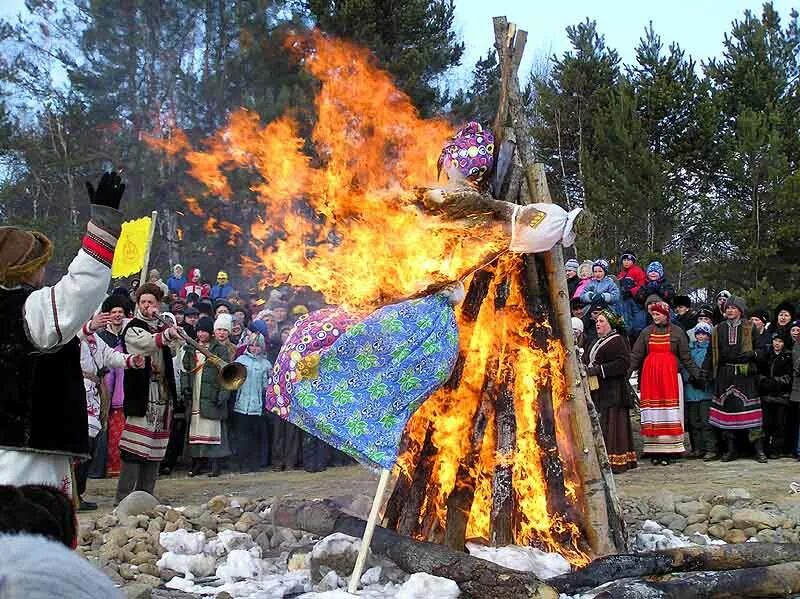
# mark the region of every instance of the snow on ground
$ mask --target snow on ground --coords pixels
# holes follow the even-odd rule
[[[495,547],[489,547],[474,543],[466,543],[467,549],[471,555],[505,567],[521,571],[532,572],[539,578],[544,580],[570,571],[570,563],[558,553],[548,553],[532,547],[515,546]]]
[[[636,534],[634,541],[630,549],[633,552],[641,552],[664,549],[678,548],[701,544],[708,545],[726,544],[724,541],[696,533],[690,537],[680,534],[676,534],[672,530],[663,527],[658,523],[652,520],[646,520],[643,524],[640,532]]]

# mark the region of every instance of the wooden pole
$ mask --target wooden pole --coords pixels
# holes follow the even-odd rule
[[[571,315],[566,279],[563,273],[563,252],[560,244],[556,244],[552,250],[544,253],[543,260],[550,301],[556,319],[551,323],[554,336],[562,341],[566,349],[565,372],[569,397],[561,409],[566,410],[572,430],[572,438],[578,445],[579,457],[576,461],[582,485],[587,513],[584,529],[587,534],[591,549],[597,556],[612,553],[616,550],[609,528],[605,486],[601,473],[596,451],[576,354],[571,325]],[[533,140],[523,107],[518,77],[516,71],[507,79],[509,113],[516,136],[518,156],[520,157],[532,202],[552,203],[546,179],[543,165],[536,163],[533,151]],[[494,17],[496,44],[499,50],[502,30],[512,31],[505,17]],[[514,42],[512,68],[518,67],[521,53]],[[517,36],[524,47],[527,33],[519,30]]]
[[[158,213],[157,211],[152,211],[151,216],[151,222],[144,258],[142,269],[140,276],[140,285],[142,285],[148,281],[148,272],[152,246],[155,230]]]
[[[358,588],[361,576],[363,572],[368,553],[379,515],[380,509],[383,503],[383,498],[390,476],[391,470],[383,468],[381,474],[372,506],[367,522],[359,551],[355,565],[348,587],[348,592],[354,594]]]

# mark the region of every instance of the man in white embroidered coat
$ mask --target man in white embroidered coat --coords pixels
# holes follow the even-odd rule
[[[85,389],[88,420],[89,454],[94,457],[97,436],[106,424],[102,411],[100,391],[101,380],[100,375],[102,371],[114,368],[144,368],[145,360],[143,356],[122,353],[108,346],[99,334],[95,334],[110,323],[111,315],[106,313],[97,313],[82,329],[78,336],[81,342],[81,365]],[[85,501],[83,496],[86,490],[91,460],[83,460],[75,469],[77,493],[79,502],[78,511],[88,511],[97,509],[97,503]]]
[[[44,286],[44,268],[52,253],[52,244],[43,234],[14,227],[0,227],[0,485],[48,484],[56,486],[71,496],[73,491],[71,463],[74,457],[88,458],[86,399],[80,362],[80,346],[76,336],[105,296],[111,277],[111,265],[122,222],[119,206],[125,187],[117,173],[104,173],[96,189],[87,182],[91,206],[91,219],[80,250],[59,282],[52,286]]]
[[[154,317],[158,312],[163,296],[161,289],[152,283],[146,283],[137,290],[135,317],[127,323],[123,331],[123,345],[126,352],[145,356],[145,367],[141,370],[127,371],[124,381],[124,404],[125,424],[120,442],[120,454],[122,462],[116,496],[117,503],[136,490],[142,490],[153,495],[160,464],[164,458],[169,440],[173,406],[177,398],[172,362],[172,356],[182,338],[174,326],[163,328]]]

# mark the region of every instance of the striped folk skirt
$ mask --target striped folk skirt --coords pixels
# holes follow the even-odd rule
[[[677,360],[671,351],[656,350],[649,353],[644,362],[640,378],[640,391],[641,433],[644,445],[643,454],[648,455],[679,454],[684,453],[684,425],[682,385],[677,369]],[[668,342],[665,348],[670,348]]]

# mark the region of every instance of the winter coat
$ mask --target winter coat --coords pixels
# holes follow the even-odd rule
[[[214,420],[226,420],[228,415],[228,402],[232,392],[223,388],[219,381],[219,371],[216,366],[206,360],[203,367],[201,382],[199,411],[203,418]],[[183,371],[181,375],[183,394],[184,398],[191,400],[197,365],[196,352],[188,351],[184,353],[183,364]],[[209,352],[225,361],[229,360],[229,350],[213,338],[208,347]]]
[[[701,369],[697,366],[693,360],[689,350],[688,340],[683,330],[675,326],[669,326],[670,340],[670,349],[672,353],[676,358],[679,368],[682,366],[688,372],[690,377],[697,378],[700,374]],[[645,328],[638,338],[634,346],[631,356],[631,361],[630,372],[639,371],[649,351],[649,345],[650,337],[654,332],[661,333],[665,333],[665,327],[657,327],[654,323]]]
[[[785,349],[791,351],[794,344],[791,338],[790,331],[792,327],[792,321],[786,325],[778,325],[777,320],[770,323],[765,329],[765,333],[767,333],[768,346],[771,350],[771,341],[773,334],[778,333],[784,336],[787,340]]]
[[[800,402],[800,344],[796,344],[793,348],[792,352],[793,374],[792,390],[790,397],[791,401],[796,402]]]
[[[234,289],[230,282],[223,285],[216,284],[211,289],[210,296],[212,300],[222,299],[226,299],[233,293]]]
[[[759,360],[759,373],[758,384],[762,401],[770,403],[788,405],[792,389],[792,376],[793,370],[792,353],[785,350],[777,354],[772,350]]]
[[[622,293],[623,300],[629,297],[636,297],[642,286],[646,284],[647,280],[645,272],[639,265],[634,263],[630,268],[621,270],[617,277]],[[625,279],[631,279],[632,283],[625,282]]]
[[[683,315],[678,315],[676,312],[671,321],[681,327],[688,336],[690,331],[697,325],[697,312],[690,310]]]
[[[753,339],[754,350],[764,354],[772,351],[771,344],[772,334],[768,327],[765,327],[763,331],[760,334],[754,327],[754,341]],[[791,345],[788,345],[785,349],[790,352],[791,349]]]
[[[591,393],[594,402],[599,410],[610,407],[633,407],[632,398],[627,378],[630,356],[630,349],[626,336],[615,331],[605,337],[597,339],[583,354],[582,359],[587,368],[587,374],[598,378],[599,388]]]
[[[178,295],[187,283],[187,279],[185,276],[177,277],[173,275],[168,278],[167,282],[167,286],[170,294],[174,295]]]
[[[593,278],[589,280],[589,282],[585,287],[580,299],[585,304],[591,304],[594,300],[596,296],[602,296],[606,303],[613,307],[618,314],[619,312],[618,308],[621,297],[620,291],[613,277],[607,276],[599,281]]]
[[[197,294],[201,298],[205,297],[209,297],[209,291],[206,286],[200,284],[196,284],[191,282],[187,282],[180,291],[180,297],[185,299],[189,294],[193,293]]]
[[[239,390],[233,411],[240,414],[260,416],[264,411],[265,390],[272,373],[272,365],[263,353],[256,357],[247,351],[236,359],[236,362],[241,364],[247,369],[247,378]]]
[[[640,304],[644,304],[649,296],[654,294],[660,297],[665,302],[671,305],[675,292],[674,288],[665,277],[663,277],[656,281],[647,281],[639,290],[636,295],[636,299]]]
[[[710,385],[706,384],[699,387],[688,382],[689,376],[685,368],[681,368],[681,372],[685,385],[684,389],[685,393],[685,400],[688,402],[697,402],[711,399],[712,395],[710,389]],[[689,350],[692,360],[698,368],[702,368],[705,362],[710,346],[710,339],[702,344],[695,340],[689,342]]]
[[[573,298],[579,286],[582,281],[578,276],[574,276],[576,277],[568,278],[567,281],[568,293],[570,298]]]
[[[88,433],[90,438],[95,438],[102,428],[100,384],[103,371],[113,368],[120,369],[128,367],[131,356],[117,351],[107,345],[99,335],[92,333],[86,327],[79,335],[81,342],[81,355],[80,360],[86,394],[88,421]]]
[[[592,279],[591,277],[579,280],[579,282],[574,292],[571,297],[573,299],[580,299],[586,288],[586,287]]]
[[[104,378],[104,383],[106,387],[111,395],[111,409],[122,409],[124,402],[124,368],[110,368]],[[119,352],[123,352],[123,344],[121,334],[117,334],[110,330],[106,329],[97,333],[109,347]]]

